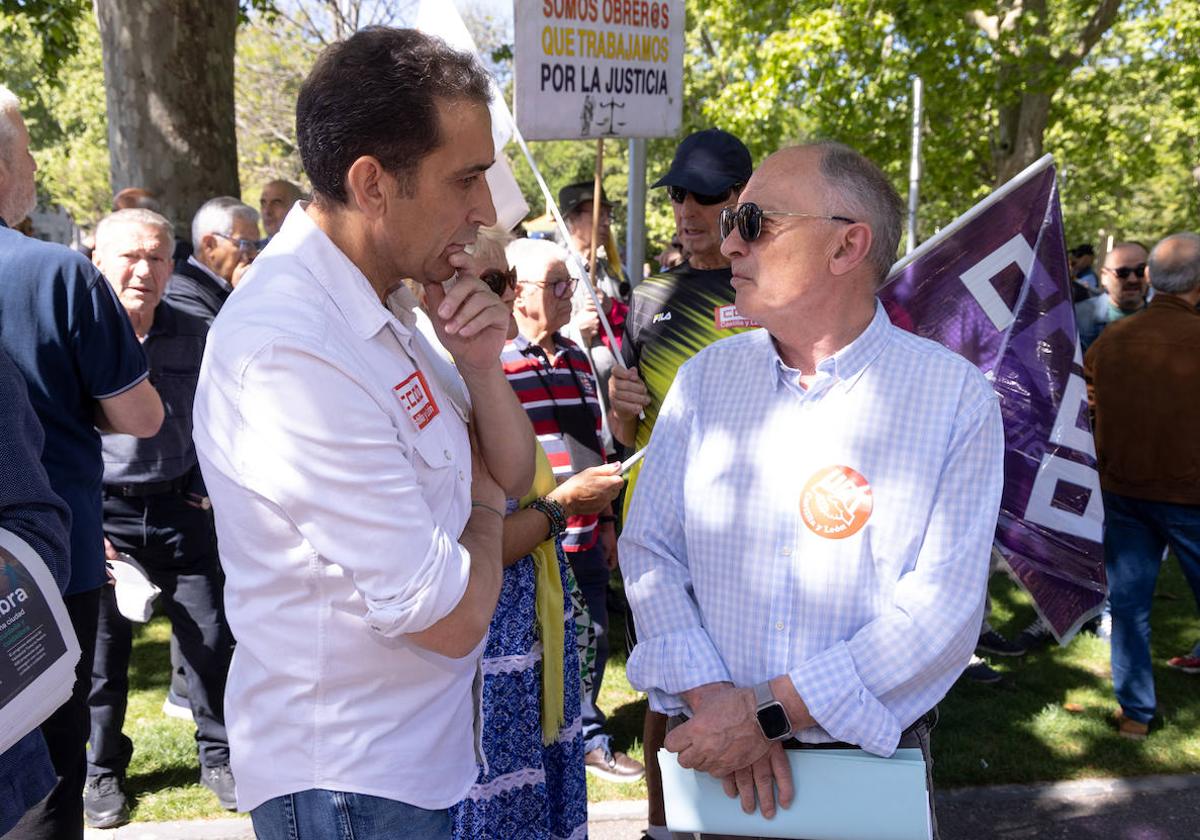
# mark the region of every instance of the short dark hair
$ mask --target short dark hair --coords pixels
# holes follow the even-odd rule
[[[375,156],[386,170],[398,178],[404,191],[412,190],[412,178],[422,160],[442,144],[442,131],[436,114],[439,99],[465,99],[485,104],[490,102],[489,76],[473,55],[450,48],[443,40],[414,30],[378,26],[363,29],[346,40],[331,45],[322,52],[300,90],[296,110],[297,138],[302,161],[313,187],[314,197],[344,204],[347,200],[345,176],[352,163],[363,155]]]

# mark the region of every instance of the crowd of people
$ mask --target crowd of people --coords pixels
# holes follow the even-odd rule
[[[937,705],[977,652],[1024,652],[986,624],[985,598],[1003,479],[1003,431],[997,396],[979,370],[947,349],[893,326],[875,295],[897,254],[903,205],[878,166],[836,141],[782,148],[755,166],[742,140],[715,127],[688,135],[657,182],[674,209],[675,235],[660,257],[661,271],[632,286],[616,256],[608,198],[587,182],[565,185],[558,195],[570,243],[532,239],[498,228],[485,175],[493,160],[488,76],[476,60],[416,31],[373,27],[325,49],[298,92],[297,142],[312,196],[286,180],[263,186],[260,212],[230,196],[201,205],[186,232],[176,230],[144,188],[123,189],[96,228],[89,256],[12,231],[34,208],[34,167],[18,100],[0,87],[0,527],[26,539],[56,576],[82,652],[70,701],[0,757],[0,837],[66,839],[129,820],[125,778],[135,745],[124,733],[133,632],[105,566],[130,562],[154,585],[173,632],[170,707],[195,721],[200,781],[225,808],[248,811],[258,838],[585,838],[588,772],[618,783],[648,778],[648,838],[668,838],[656,753],[664,745],[684,767],[715,776],[746,811],[771,816],[794,796],[786,750],[857,747],[882,756],[910,746],[928,758]],[[1200,452],[1176,419],[1200,386],[1200,271],[1200,236],[1180,232],[1154,246],[1118,242],[1090,275],[1089,248],[1072,251],[1077,311],[1104,494],[1117,726],[1122,735],[1145,738],[1156,709],[1149,651],[1150,600],[1165,546],[1173,548],[1200,603]],[[598,702],[610,651],[610,582],[619,572],[630,607],[629,682],[648,694],[644,765],[614,747]],[[595,301],[566,245],[595,260]],[[1195,650],[1171,665],[1200,674]]]

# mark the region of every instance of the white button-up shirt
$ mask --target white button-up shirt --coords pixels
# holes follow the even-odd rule
[[[225,709],[239,808],[249,810],[270,798],[315,787],[380,796],[429,809],[448,807],[463,798],[478,773],[474,734],[477,706],[473,690],[480,651],[458,660],[424,650],[405,637],[431,626],[455,608],[468,583],[470,558],[458,541],[470,513],[470,448],[460,393],[456,403],[430,366],[437,355],[422,336],[384,308],[364,275],[297,206],[226,304],[209,334],[194,411],[196,448],[215,511],[228,619],[238,642],[228,680]]]
[[[855,341],[818,365],[816,380],[806,389],[799,384],[799,372],[784,365],[767,331],[759,330],[716,342],[682,367],[657,419],[620,546],[622,568],[638,628],[638,643],[627,664],[630,682],[649,693],[652,708],[672,715],[685,708],[678,694],[702,684],[726,680],[744,688],[787,673],[819,726],[798,733],[803,742],[845,741],[884,756],[893,753],[903,729],[940,701],[967,662],[979,634],[990,551],[1001,495],[1003,435],[997,397],[978,369],[941,346],[894,328],[879,305],[872,323]]]

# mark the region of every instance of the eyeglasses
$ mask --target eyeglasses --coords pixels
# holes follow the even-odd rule
[[[241,253],[249,254],[256,253],[260,250],[261,244],[259,240],[238,238],[214,231],[213,234],[234,244]]]
[[[740,185],[736,185],[719,194],[705,194],[691,191],[679,186],[667,186],[667,192],[671,201],[676,204],[683,204],[689,193],[699,205],[709,206],[725,202]]]
[[[552,281],[548,283],[544,281],[540,282],[528,281],[522,284],[542,288],[550,287],[555,298],[562,299],[570,297],[574,292],[579,281],[575,278],[569,279]]]
[[[754,202],[746,202],[739,205],[736,209],[727,207],[722,210],[719,217],[720,238],[725,239],[733,231],[735,224],[742,239],[747,242],[755,241],[761,233],[763,216],[775,216],[820,219],[856,225],[856,220],[841,215],[824,215],[778,211],[764,211]]]
[[[1134,266],[1123,266],[1115,268],[1110,268],[1106,267],[1102,269],[1116,275],[1120,280],[1124,281],[1132,274],[1140,279],[1144,277],[1146,268],[1146,263],[1140,263]]]
[[[512,267],[506,271],[498,269],[489,269],[480,273],[479,278],[498,296],[503,294],[506,288],[511,289],[516,288],[517,276],[516,268]]]

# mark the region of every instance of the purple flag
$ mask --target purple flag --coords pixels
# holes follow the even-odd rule
[[[1005,432],[1005,482],[995,544],[1059,640],[1065,644],[1084,622],[1100,611],[1106,591],[1102,544],[1103,508],[1072,301],[1053,159],[1048,155],[1010,181],[894,266],[879,296],[895,324],[944,345],[968,358],[986,375],[999,395]]]

